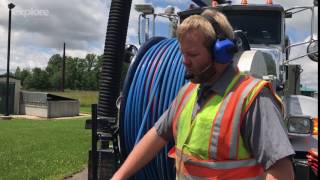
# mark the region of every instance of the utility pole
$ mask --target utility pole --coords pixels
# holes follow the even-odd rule
[[[11,33],[11,9],[12,9],[16,6],[12,3],[11,3],[9,5],[8,3],[9,13],[8,32],[8,41],[7,58],[7,65],[6,88],[6,100],[5,98],[6,104],[6,109],[5,116],[9,116],[10,112],[8,111],[10,110],[9,107],[9,83],[10,67],[9,69],[10,63],[10,49]]]
[[[61,91],[64,92],[65,78],[65,42],[63,45],[63,52],[62,67],[62,80]]]

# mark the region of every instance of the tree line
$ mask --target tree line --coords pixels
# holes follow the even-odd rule
[[[72,57],[66,57],[65,62],[65,78],[64,89],[79,90],[99,90],[99,79],[101,70],[102,60],[102,55],[88,54],[84,58]],[[53,91],[61,89],[62,81],[62,66],[63,58],[58,54],[54,54],[56,55],[51,56],[46,67],[47,68],[42,69],[37,67],[32,69],[25,68],[21,70],[21,68],[17,67],[13,75],[19,80],[20,78],[23,89],[32,90],[53,90]],[[122,74],[122,82],[123,80],[129,64],[124,63]]]

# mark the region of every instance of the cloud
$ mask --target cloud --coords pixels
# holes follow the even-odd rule
[[[165,2],[167,4],[178,5],[182,5],[190,2],[190,0],[182,0],[176,1],[178,0],[163,0],[163,2]]]
[[[67,0],[69,1],[59,0],[52,1],[48,0],[39,1],[33,0],[11,0],[16,6],[12,11],[11,53],[11,61],[10,65],[14,70],[18,65],[21,67],[29,67],[34,66],[45,67],[50,56],[56,53],[62,54],[62,50],[63,42],[66,42],[66,54],[72,56],[84,57],[88,53],[94,53],[101,54],[103,53],[105,37],[111,0],[100,0],[96,1],[86,0]],[[0,69],[5,69],[7,58],[8,10],[7,6],[9,2],[8,0],[0,0]],[[147,3],[143,0],[133,0],[131,10],[128,31],[128,42],[137,44],[138,14],[134,9],[134,4],[140,4]]]
[[[16,8],[13,9],[12,22],[12,27],[13,31],[26,33],[24,37],[34,36],[39,39],[37,42],[46,47],[51,48],[57,48],[62,42],[69,41],[72,45],[82,41],[98,41],[102,39],[99,35],[105,32],[106,22],[106,14],[103,12],[106,11],[102,2],[98,1],[82,0],[80,4],[79,1],[75,0],[63,1],[65,0],[47,1],[43,1],[27,0],[29,1],[15,0]],[[7,20],[4,15],[0,17],[0,25],[7,26]],[[44,11],[49,13],[45,15],[32,15],[32,13],[24,13],[27,12],[31,12]],[[88,48],[85,44],[79,43],[80,45],[76,48],[83,49]],[[4,9],[0,12],[5,13]],[[26,43],[30,43],[28,40]],[[20,41],[24,41],[19,39]]]
[[[17,66],[30,68],[39,67],[45,67],[51,55],[58,53],[62,55],[62,50],[63,42],[66,42],[66,55],[82,57],[89,53],[103,54],[105,35],[106,31],[111,0],[67,0],[57,0],[53,1],[49,0],[9,0],[16,5],[12,12],[11,57],[10,66],[13,71]],[[155,8],[155,12],[163,12],[166,7],[170,4],[176,8],[176,12],[186,9],[192,0],[165,0],[161,1],[149,0],[133,0],[130,15],[128,30],[127,43],[138,45],[138,17],[139,13],[135,11],[134,4],[152,3]],[[6,69],[7,55],[8,4],[8,0],[0,0],[0,73]],[[294,16],[294,19],[288,20],[288,30],[292,35],[294,42],[306,39],[307,33],[301,33],[301,27],[306,27],[305,16]],[[313,80],[318,71],[317,66],[310,60],[305,59],[294,62],[303,64],[304,71],[301,78],[304,83],[308,83],[315,84]],[[312,5],[313,0],[302,1],[274,0],[274,4],[284,4],[285,8],[300,5]],[[157,18],[157,24],[162,24],[156,28],[158,33],[169,34],[164,31],[168,31],[167,24],[168,20],[163,18]],[[265,3],[265,0],[248,0],[249,2],[261,3]],[[292,53],[296,52],[301,49],[292,51]],[[316,11],[316,17],[318,17],[317,9]],[[317,23],[315,27],[317,30]]]
[[[42,67],[46,66],[48,60],[52,53],[62,53],[63,42],[66,42],[68,50],[71,52],[78,52],[80,55],[86,52],[98,52],[101,54],[103,50],[105,35],[107,24],[107,16],[110,4],[110,0],[100,0],[96,1],[86,0],[70,0],[66,1],[62,0],[49,1],[23,0],[11,0],[16,6],[12,11],[12,23],[11,46],[11,64],[13,68],[17,65],[21,67],[34,66]],[[8,0],[2,0],[0,3],[0,69],[3,69],[3,65],[6,64],[8,17],[8,7],[7,9]],[[77,53],[72,54],[77,56]]]
[[[26,48],[18,47],[12,51],[12,57],[11,55],[12,61],[10,61],[10,69],[11,71],[16,69],[19,65],[19,67],[27,68],[31,69],[35,67],[45,68],[48,60],[54,52],[49,52],[39,51],[38,49]],[[23,59],[23,61],[16,61],[16,59]]]
[[[192,0],[164,0],[160,1],[154,0],[149,0],[149,2],[151,1],[158,6],[162,7],[173,6],[179,7],[184,10],[188,8],[190,4],[194,4]]]

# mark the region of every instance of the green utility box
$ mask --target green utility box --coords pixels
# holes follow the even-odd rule
[[[19,107],[20,97],[21,85],[21,81],[11,76],[9,78],[9,113],[10,115],[15,114],[19,114]],[[5,114],[6,112],[6,90],[7,86],[6,85],[6,81],[7,77],[4,75],[0,75],[0,114]]]
[[[0,82],[0,114],[5,114],[6,110],[6,83]],[[13,114],[14,112],[15,93],[15,84],[13,83],[9,83],[9,114]],[[18,96],[17,98],[19,98]]]

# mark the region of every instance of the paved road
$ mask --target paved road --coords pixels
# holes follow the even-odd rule
[[[86,168],[82,170],[82,171],[71,176],[66,177],[63,179],[68,180],[87,180],[88,178],[88,169],[86,166]]]

